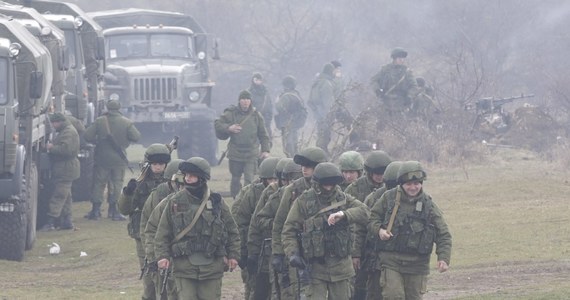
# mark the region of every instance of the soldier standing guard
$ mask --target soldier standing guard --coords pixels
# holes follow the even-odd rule
[[[257,72],[252,75],[251,84],[248,90],[251,94],[252,106],[256,108],[262,115],[264,119],[264,124],[268,135],[271,141],[272,137],[272,132],[271,125],[273,118],[273,103],[271,97],[267,88],[263,82],[263,77],[261,73]]]
[[[220,194],[211,192],[207,184],[210,177],[210,166],[204,158],[194,157],[180,164],[179,169],[185,176],[185,189],[178,192],[169,199],[160,220],[155,237],[155,254],[158,260],[158,268],[167,269],[172,263],[173,275],[177,286],[179,299],[187,299],[204,300],[221,299],[221,292],[223,272],[226,268],[231,271],[236,268],[239,255],[240,240],[237,226]]]
[[[335,85],[333,72],[334,68],[333,64],[327,63],[324,66],[322,71],[312,85],[308,101],[308,105],[312,111],[316,123],[317,133],[317,137],[316,146],[319,147],[328,153],[328,146],[330,142],[332,133],[331,128],[334,119],[332,115],[333,105],[335,105],[336,96],[335,95],[336,86]]]
[[[79,136],[76,130],[62,113],[54,113],[48,118],[56,132],[55,138],[46,146],[48,151],[51,163],[52,180],[55,185],[54,193],[49,201],[49,210],[47,223],[39,230],[44,231],[50,231],[55,230],[55,223],[56,219],[60,218],[60,228],[67,230],[73,229],[72,218],[72,207],[71,190],[72,182],[80,176],[80,170],[79,161],[77,157],[79,152]]]
[[[128,165],[128,161],[125,150],[132,143],[137,142],[140,138],[141,134],[132,122],[121,114],[119,110],[121,106],[119,102],[114,100],[110,100],[106,102],[107,113],[97,118],[93,124],[87,128],[84,136],[86,141],[95,144],[95,150],[94,159],[95,163],[94,170],[94,179],[92,200],[92,209],[85,217],[91,220],[99,220],[101,216],[100,208],[102,204],[104,195],[104,191],[106,184],[109,191],[109,196],[108,201],[109,205],[108,214],[114,221],[126,220],[117,210],[117,202],[120,195],[125,174],[125,170]]]
[[[276,109],[278,114],[275,117],[275,123],[277,128],[281,130],[282,137],[283,151],[287,157],[291,157],[298,152],[298,143],[299,141],[298,132],[305,124],[307,116],[307,111],[299,92],[295,89],[296,85],[296,80],[293,76],[289,75],[282,80],[283,90],[276,103]]]

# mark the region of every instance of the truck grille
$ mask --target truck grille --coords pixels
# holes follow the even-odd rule
[[[144,101],[161,100],[173,100],[178,97],[177,84],[176,78],[135,78],[134,81],[134,100]]]

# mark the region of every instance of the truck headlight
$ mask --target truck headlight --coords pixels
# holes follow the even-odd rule
[[[198,59],[202,60],[205,59],[206,55],[205,52],[202,51],[198,53]]]
[[[195,103],[196,102],[200,99],[200,95],[197,91],[193,91],[189,93],[188,97],[190,101],[191,102]]]
[[[115,93],[112,93],[109,97],[110,101],[111,100],[117,101],[121,99],[120,98],[119,94]]]

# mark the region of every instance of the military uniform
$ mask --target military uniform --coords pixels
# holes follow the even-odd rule
[[[262,80],[264,79],[260,73],[255,73],[252,77],[252,82],[248,90],[251,94],[252,106],[256,108],[262,115],[264,120],[264,124],[269,137],[271,139],[273,135],[272,134],[271,123],[273,119],[273,102],[267,88],[264,84],[256,85],[258,84],[253,83],[253,79],[256,78]]]
[[[120,195],[126,168],[128,165],[128,161],[122,157],[118,150],[122,151],[125,158],[126,156],[126,149],[130,144],[138,141],[141,135],[133,123],[119,112],[120,104],[116,101],[111,100],[106,103],[108,111],[105,115],[98,117],[92,125],[87,128],[84,136],[86,141],[95,144],[93,190],[93,195],[91,200],[93,207],[91,211],[86,217],[95,220],[100,218],[100,208],[103,201],[105,186],[108,185],[109,195],[109,210],[110,216],[116,220],[123,219],[116,211],[116,204]],[[114,146],[111,137],[114,141]]]
[[[425,174],[417,162],[403,162],[398,172],[398,180],[399,186],[384,193],[378,202],[373,206],[368,227],[370,232],[375,233],[377,237],[381,229],[386,230],[391,216],[395,210],[395,221],[391,230],[393,236],[385,240],[376,237],[376,247],[380,252],[381,275],[380,282],[384,299],[422,299],[422,295],[426,292],[426,283],[430,268],[429,263],[434,243],[436,247],[437,260],[449,265],[451,254],[451,236],[441,211],[428,195],[422,190],[414,197],[409,197],[401,186],[407,182],[414,181],[422,182],[425,178]]]
[[[314,170],[312,188],[304,192],[293,204],[284,225],[282,235],[284,251],[289,257],[291,266],[308,271],[310,275],[311,281],[306,295],[308,299],[349,299],[351,295],[349,279],[355,275],[351,257],[353,235],[350,224],[357,223],[365,227],[369,215],[369,211],[364,204],[341,191],[337,184],[343,180],[340,170],[333,163],[321,163]],[[342,215],[335,223],[331,224],[329,219],[334,214]],[[322,185],[332,185],[332,190],[328,191],[324,189]],[[297,239],[300,234],[300,242]]]
[[[215,129],[218,137],[228,137],[229,139],[227,156],[229,160],[229,169],[232,176],[230,188],[232,197],[235,197],[241,188],[241,176],[244,175],[244,185],[248,185],[252,182],[257,166],[257,162],[260,152],[270,152],[270,140],[265,128],[263,116],[251,106],[245,112],[237,106],[229,106],[215,123]],[[239,133],[231,133],[229,127],[234,124],[240,124],[242,129]],[[248,91],[240,92],[240,98],[247,97],[252,98]]]
[[[330,113],[335,103],[335,83],[333,80],[333,73],[334,66],[329,63],[324,66],[322,71],[311,87],[310,96],[308,101],[308,105],[311,109],[316,121],[317,133],[317,137],[316,146],[328,152],[328,145],[331,139],[331,133],[332,117]]]
[[[55,186],[53,194],[49,201],[48,221],[42,229],[44,231],[54,230],[55,220],[61,217],[61,229],[73,229],[73,225],[71,221],[72,209],[71,188],[72,182],[80,176],[80,170],[79,161],[77,157],[79,152],[79,137],[77,131],[66,118],[62,113],[56,113],[50,116],[50,122],[54,123],[59,121],[59,126],[57,127],[55,136],[51,142],[51,147],[48,151],[51,163],[51,179]]]
[[[239,246],[240,240],[237,226],[231,215],[230,210],[219,194],[210,192],[206,182],[210,177],[210,167],[204,159],[198,158],[191,158],[179,167],[184,174],[192,174],[197,176],[201,179],[195,184],[186,183],[186,188],[173,195],[168,201],[160,219],[155,238],[155,254],[159,261],[159,266],[163,265],[164,261],[172,260],[172,274],[175,280],[179,299],[193,299],[200,300],[221,299],[222,276],[226,266],[226,261],[235,263],[239,256]],[[177,238],[182,231],[186,233]],[[189,224],[195,224],[190,229]],[[202,166],[207,166],[207,171]],[[196,221],[192,222],[196,216]]]
[[[281,130],[282,137],[283,151],[287,157],[291,157],[298,152],[298,132],[305,124],[307,116],[307,111],[299,92],[295,89],[296,81],[293,76],[288,76],[283,79],[284,90],[280,95],[276,103],[276,110],[278,114],[275,117],[275,123],[277,128]]]

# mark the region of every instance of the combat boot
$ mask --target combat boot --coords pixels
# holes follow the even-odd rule
[[[108,218],[110,218],[114,221],[125,221],[126,219],[126,217],[119,213],[117,209],[117,206],[115,202],[111,202],[113,203],[109,203]]]
[[[47,223],[41,227],[42,228],[38,231],[45,232],[52,231],[56,230],[55,225],[55,218],[48,216],[47,221]]]
[[[87,214],[83,217],[91,220],[98,220],[101,218],[101,214],[100,209],[101,203],[93,203],[92,210]]]
[[[72,222],[71,215],[67,215],[62,217],[60,228],[62,230],[71,230],[75,228]]]

